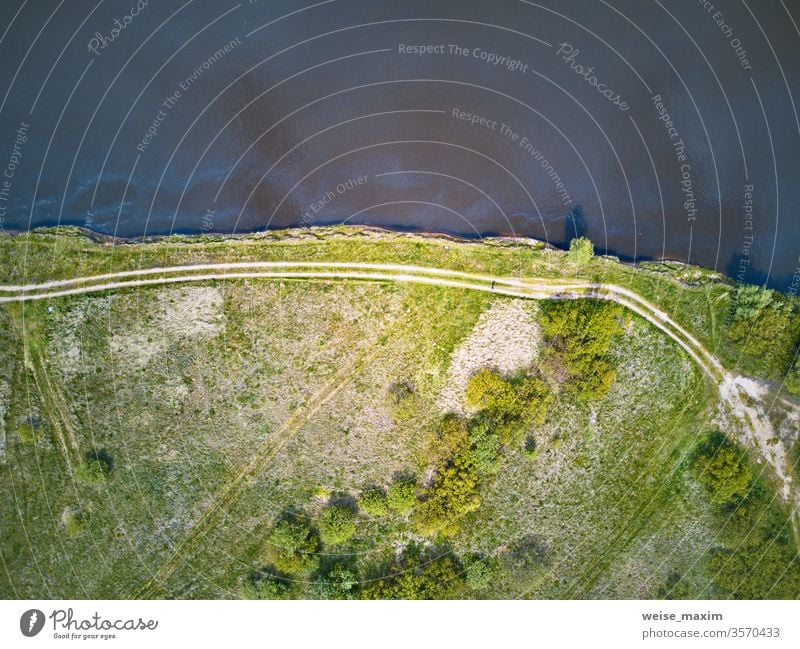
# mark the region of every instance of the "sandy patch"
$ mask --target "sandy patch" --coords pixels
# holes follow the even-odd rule
[[[116,333],[111,337],[110,348],[113,355],[124,357],[135,367],[144,367],[152,358],[165,351],[172,341],[197,337],[210,337],[222,332],[224,328],[222,291],[218,288],[193,286],[163,290],[158,293],[155,311],[149,324],[124,333]]]
[[[480,317],[475,327],[453,354],[446,384],[439,397],[438,404],[442,412],[455,412],[461,414],[468,414],[463,397],[469,377],[480,368],[488,367],[504,375],[529,366],[536,360],[540,335],[532,310],[536,306],[524,300],[497,300]]]

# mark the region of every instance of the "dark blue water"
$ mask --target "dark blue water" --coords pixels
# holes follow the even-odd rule
[[[531,236],[562,245],[577,234],[587,234],[599,247],[632,259],[668,257],[712,267],[737,278],[797,292],[800,261],[800,119],[800,1],[719,0],[712,3],[692,0],[398,1],[367,0],[216,2],[71,2],[6,0],[0,9],[2,103],[0,107],[0,215],[4,229],[25,229],[46,224],[74,224],[122,237],[187,232],[242,232],[295,225],[346,222],[478,236],[488,234]]]

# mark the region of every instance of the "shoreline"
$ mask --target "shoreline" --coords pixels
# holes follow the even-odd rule
[[[165,243],[177,243],[189,245],[232,242],[243,243],[268,240],[283,241],[302,241],[308,239],[319,239],[319,235],[333,235],[347,237],[362,236],[366,238],[418,238],[437,241],[448,241],[459,244],[514,246],[524,246],[551,252],[566,252],[566,249],[542,240],[531,237],[492,235],[470,238],[445,232],[400,230],[371,225],[330,224],[307,227],[298,227],[237,233],[202,232],[189,234],[179,233],[127,237],[111,235],[80,226],[69,225],[61,226],[41,226],[29,231],[13,230],[2,230],[0,234],[15,237],[29,235],[73,236],[80,235],[102,246],[127,245],[147,245]],[[595,253],[597,258],[605,259],[634,269],[660,273],[647,265],[664,265],[696,272],[699,279],[734,285],[746,284],[722,272],[696,264],[668,258],[652,258],[630,261],[616,255]],[[788,296],[788,291],[772,289],[781,294]]]

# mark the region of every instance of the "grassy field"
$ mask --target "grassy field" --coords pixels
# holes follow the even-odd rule
[[[744,452],[740,469],[749,471],[746,489],[722,503],[696,470],[699,445],[714,427],[715,392],[678,346],[640,318],[622,312],[605,357],[616,373],[606,393],[585,400],[551,377],[553,343],[537,332],[543,309],[534,301],[517,301],[512,319],[500,304],[510,300],[467,290],[395,283],[228,280],[5,305],[0,311],[0,404],[2,408],[0,526],[0,596],[25,598],[224,597],[358,597],[381,596],[587,598],[799,597],[800,573],[788,506],[776,494],[770,473]],[[146,267],[217,261],[303,260],[395,262],[513,276],[586,278],[631,288],[654,302],[689,329],[728,366],[778,380],[779,370],[727,335],[735,286],[708,271],[671,265],[635,268],[599,257],[580,269],[540,244],[496,241],[480,244],[331,227],[302,233],[276,233],[240,240],[170,239],[146,244],[102,245],[74,232],[0,238],[0,283],[15,284]],[[551,400],[543,420],[516,422],[516,432],[498,446],[495,468],[469,486],[478,506],[466,507],[454,529],[434,534],[422,531],[417,516],[444,466],[433,459],[442,447],[443,393],[451,392],[466,348],[502,348],[511,364],[520,342],[504,343],[524,329],[536,357],[518,357],[520,373],[544,378]],[[383,505],[368,513],[363,493],[385,493],[408,479],[417,485],[411,513]],[[325,516],[336,507],[350,514],[334,535]],[[288,520],[299,533],[277,535]],[[467,422],[474,414],[466,404],[459,417]]]

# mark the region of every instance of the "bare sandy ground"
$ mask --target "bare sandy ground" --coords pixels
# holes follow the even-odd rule
[[[524,300],[496,300],[491,307],[481,315],[475,327],[453,354],[446,384],[438,400],[441,411],[468,414],[463,399],[464,392],[470,376],[481,368],[491,368],[505,375],[532,365],[536,358],[539,344],[540,333],[533,314],[534,305]]]

